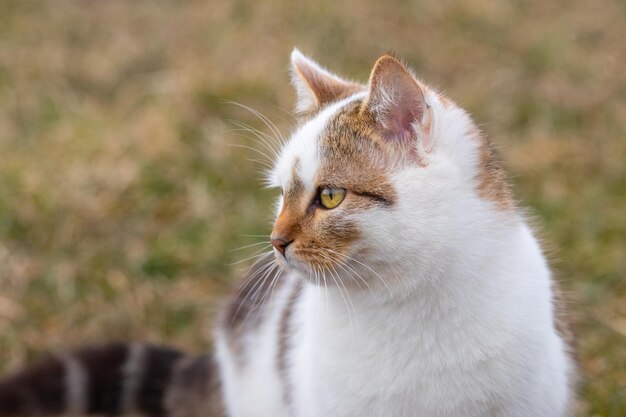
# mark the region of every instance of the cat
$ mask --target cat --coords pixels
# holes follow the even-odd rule
[[[87,348],[45,360],[0,381],[0,415],[141,413],[152,416],[311,417],[323,416],[518,417],[563,417],[570,414],[575,398],[576,371],[569,336],[556,299],[557,291],[544,255],[516,204],[508,180],[490,144],[466,112],[455,103],[420,81],[404,63],[390,54],[377,59],[367,85],[344,80],[296,50],[291,54],[292,78],[296,90],[299,125],[281,151],[267,179],[271,186],[282,189],[271,239],[272,250],[253,266],[215,327],[215,352],[197,358],[162,346],[114,344]]]

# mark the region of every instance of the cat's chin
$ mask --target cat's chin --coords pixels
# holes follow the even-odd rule
[[[284,256],[275,252],[274,255],[277,263],[283,270],[288,271],[296,271],[306,275],[312,273],[312,268],[304,263],[300,261],[293,259],[293,256],[287,257],[289,256]]]
[[[299,275],[304,279],[314,284],[319,284],[316,279],[315,268],[307,263],[297,259],[296,260],[294,255],[288,253],[286,257],[280,254],[275,252],[274,254],[277,264],[284,270],[288,272],[295,272]]]

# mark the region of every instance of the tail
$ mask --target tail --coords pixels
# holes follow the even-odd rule
[[[222,415],[219,391],[219,381],[211,356],[189,356],[178,350],[146,344],[129,345],[116,343],[94,347],[88,347],[62,355],[51,356],[17,373],[0,380],[0,416],[18,417],[68,414],[81,415],[94,414],[114,416],[124,414],[141,414],[151,417],[187,417],[198,416],[209,417]]]

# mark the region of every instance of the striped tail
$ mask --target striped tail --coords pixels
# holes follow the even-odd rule
[[[124,345],[119,342],[95,347],[88,347],[63,355],[51,356],[15,374],[0,380],[0,416],[16,417],[52,415],[82,415],[93,414],[114,416],[124,414],[140,414],[152,417],[211,417],[223,415],[219,390],[219,379],[210,356],[189,356],[178,350],[145,344]]]

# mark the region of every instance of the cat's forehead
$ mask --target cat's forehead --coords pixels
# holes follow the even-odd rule
[[[329,128],[345,108],[363,99],[365,94],[360,93],[330,105],[300,127],[292,136],[282,151],[272,173],[272,185],[285,188],[293,180],[294,175],[297,175],[298,179],[306,188],[310,189],[314,187],[316,178],[321,165],[324,152],[324,141]]]

